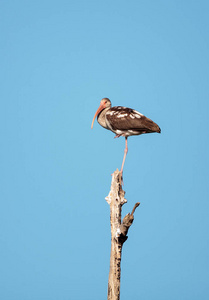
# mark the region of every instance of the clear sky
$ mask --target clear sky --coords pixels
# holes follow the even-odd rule
[[[0,95],[0,134],[1,138],[0,157],[0,270],[0,300],[91,300],[106,299],[109,268],[110,242],[109,207],[104,198],[109,194],[112,172],[121,166],[125,143],[124,138],[114,139],[114,134],[104,129],[95,122],[94,129],[90,129],[92,119],[102,97],[109,97],[113,104],[134,108],[160,125],[163,133],[132,137],[128,138],[129,150],[124,169],[124,188],[128,202],[123,208],[123,215],[131,211],[136,201],[142,202],[135,214],[135,220],[123,249],[121,289],[121,299],[172,300],[209,300],[209,239],[208,162],[209,144],[208,138],[209,78],[209,1],[166,1],[63,1],[21,1],[0,0],[0,58],[1,62],[0,73],[1,82]]]

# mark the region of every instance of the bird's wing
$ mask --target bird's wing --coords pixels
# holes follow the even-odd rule
[[[121,130],[136,130],[140,132],[146,131],[147,132],[155,132],[155,131],[159,132],[160,129],[159,126],[150,119],[133,109],[120,106],[118,106],[110,108],[106,114],[106,119],[108,124],[110,125],[111,129],[116,130],[116,129]]]

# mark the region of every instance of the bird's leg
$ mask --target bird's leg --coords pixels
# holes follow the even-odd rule
[[[125,161],[125,160],[128,150],[127,137],[125,137],[125,147],[123,160],[121,168],[121,172],[120,170],[121,174],[122,177],[123,174],[123,169]]]

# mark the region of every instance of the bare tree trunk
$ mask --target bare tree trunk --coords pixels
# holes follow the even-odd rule
[[[122,188],[121,179],[121,173],[117,170],[113,173],[112,178],[111,189],[108,196],[105,198],[110,206],[110,213],[111,235],[111,246],[110,263],[110,267],[108,285],[108,300],[120,300],[120,287],[121,265],[121,256],[123,243],[128,239],[127,234],[128,230],[132,223],[134,219],[133,215],[136,208],[141,203],[136,203],[133,209],[131,215],[130,213],[125,216],[122,222],[121,221],[122,205],[128,201],[124,198],[125,194]]]

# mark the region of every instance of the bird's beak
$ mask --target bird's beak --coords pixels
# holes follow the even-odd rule
[[[96,117],[105,107],[105,103],[101,103],[94,116],[93,121],[92,119],[91,129],[93,129],[93,125]]]

